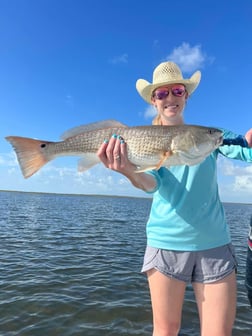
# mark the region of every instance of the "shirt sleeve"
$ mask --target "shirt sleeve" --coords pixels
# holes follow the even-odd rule
[[[218,148],[218,152],[224,156],[230,158],[239,160],[247,162],[252,162],[252,148],[240,147],[242,146],[236,145],[223,145]],[[223,133],[223,138],[226,139],[234,139],[238,137],[239,137],[239,135],[230,131],[222,129]]]

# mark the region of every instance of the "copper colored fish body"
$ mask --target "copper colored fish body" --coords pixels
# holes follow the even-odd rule
[[[44,165],[48,162],[60,156],[80,156],[79,171],[83,171],[88,169],[100,162],[96,154],[99,148],[105,139],[109,139],[114,134],[120,135],[127,144],[128,157],[131,162],[136,165],[136,172],[144,171],[152,169],[157,169],[161,166],[186,165],[194,165],[202,161],[214,150],[222,144],[222,132],[218,129],[209,127],[188,125],[172,126],[144,126],[128,127],[114,120],[108,120],[77,127],[66,132],[63,136],[63,140],[58,142],[45,141],[15,136],[9,136],[5,139],[11,143],[15,151],[24,177],[27,178],[34,174]]]

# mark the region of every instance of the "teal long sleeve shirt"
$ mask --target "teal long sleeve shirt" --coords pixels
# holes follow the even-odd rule
[[[217,179],[217,158],[220,153],[229,158],[252,162],[252,149],[233,145],[229,146],[221,146],[209,155],[204,161],[197,165],[191,166],[175,166],[168,168],[162,167],[157,171],[153,171],[147,172],[154,176],[157,182],[157,186],[153,192],[153,201],[149,217],[146,228],[147,238],[147,245],[168,250],[185,251],[195,251],[213,248],[227,244],[231,241],[229,229],[226,220],[223,206],[220,200]],[[238,136],[231,132],[223,130],[223,138],[230,138]]]

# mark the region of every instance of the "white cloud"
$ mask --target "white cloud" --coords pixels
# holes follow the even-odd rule
[[[237,176],[235,177],[234,188],[235,191],[242,192],[250,193],[252,197],[252,176],[248,176],[244,175],[245,176]]]
[[[13,150],[12,152],[5,154],[6,153],[0,154],[0,165],[6,166],[9,167],[17,166],[18,164],[16,156]]]
[[[149,106],[148,106],[144,112],[144,117],[145,119],[154,118],[156,116],[157,112],[155,108],[151,105]]]
[[[153,48],[159,48],[160,46],[159,39],[158,41],[157,39],[153,41]]]
[[[114,64],[123,63],[128,63],[128,54],[124,53],[124,54],[117,56],[116,56],[110,60],[110,63]]]
[[[246,202],[251,203],[252,199],[252,165],[240,161],[232,160],[223,157],[219,157],[218,164],[218,172],[219,180],[220,192],[222,199],[227,201],[242,202]]]
[[[71,94],[67,94],[65,98],[66,105],[72,110],[74,107],[74,99],[72,95]]]
[[[190,44],[185,42],[183,42],[180,46],[176,47],[166,58],[166,60],[172,61],[176,63],[180,66],[182,71],[187,72],[191,72],[199,69],[203,67],[205,61],[210,59],[203,53],[201,49],[201,45],[190,46]]]
[[[227,176],[251,176],[252,174],[252,166],[250,163],[250,165],[240,161],[232,160],[223,157],[219,157],[219,166],[223,174]]]
[[[28,179],[24,179],[21,173],[19,166],[15,162],[15,166],[6,169],[6,164],[1,170],[1,177],[2,177],[0,189],[15,190],[28,191],[45,192],[79,194],[102,194],[111,195],[134,196],[147,196],[144,192],[133,187],[127,178],[120,174],[106,168],[102,164],[98,165],[83,173],[79,173],[76,166],[72,167],[68,165],[71,164],[71,160],[67,161],[62,159],[58,163],[63,166],[57,166],[57,161],[57,160],[48,164],[41,168],[38,172]]]

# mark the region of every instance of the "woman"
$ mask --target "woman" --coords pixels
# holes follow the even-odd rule
[[[208,336],[226,336],[231,335],[236,311],[236,262],[228,228],[225,218],[222,204],[219,197],[216,172],[216,160],[219,153],[227,157],[252,162],[252,149],[238,146],[223,146],[217,149],[200,164],[193,166],[174,166],[169,169],[162,167],[157,171],[152,171],[145,173],[135,173],[135,166],[130,163],[127,158],[127,146],[120,137],[112,137],[109,141],[102,144],[97,154],[105,166],[125,175],[132,183],[136,187],[153,194],[153,202],[147,226],[147,245],[142,272],[147,274],[151,296],[154,328],[153,335],[158,336],[177,335],[180,329],[182,309],[186,284],[191,282],[194,290],[201,324],[201,335]],[[195,72],[189,79],[184,79],[178,66],[172,62],[165,62],[157,66],[153,73],[153,83],[140,79],[136,82],[137,91],[145,101],[155,106],[158,114],[152,123],[156,125],[179,125],[184,124],[183,111],[188,98],[198,86],[201,75],[199,71]],[[252,147],[252,128],[245,135],[249,147]],[[224,130],[224,138],[237,137],[232,133]]]

